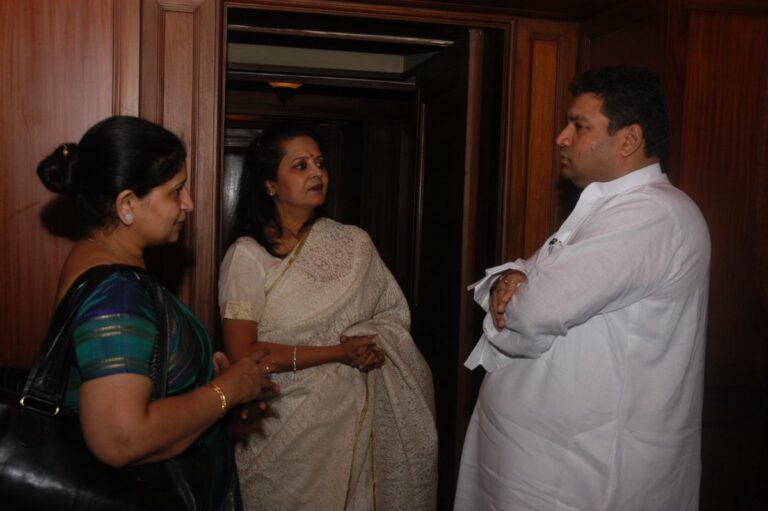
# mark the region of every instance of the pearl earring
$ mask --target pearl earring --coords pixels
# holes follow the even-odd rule
[[[274,196],[276,192],[274,190],[270,189],[269,191],[268,189],[268,194],[271,198],[272,197]]]
[[[124,213],[124,219],[125,223],[129,225],[133,223],[134,219],[133,215],[129,212],[125,212],[127,213]]]

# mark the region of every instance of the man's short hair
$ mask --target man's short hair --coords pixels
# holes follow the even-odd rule
[[[586,71],[577,76],[571,84],[569,90],[574,97],[586,93],[595,94],[603,100],[602,112],[609,120],[608,133],[612,135],[619,129],[632,124],[641,125],[645,142],[645,154],[650,157],[655,156],[661,159],[666,158],[669,140],[668,116],[667,103],[662,84],[655,74],[645,68],[626,66],[607,66]]]

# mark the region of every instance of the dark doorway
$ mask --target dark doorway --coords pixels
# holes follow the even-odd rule
[[[225,86],[224,155],[221,196],[221,244],[227,244],[236,189],[245,147],[260,130],[273,121],[291,119],[310,125],[322,136],[331,179],[328,203],[331,218],[366,229],[403,290],[412,309],[412,336],[432,368],[436,399],[436,415],[439,437],[439,509],[448,509],[452,504],[461,444],[480,378],[461,366],[476,337],[476,312],[464,288],[495,254],[495,216],[501,156],[502,31],[453,25],[229,8],[226,13],[228,54]],[[285,82],[302,84],[285,96],[268,82]]]

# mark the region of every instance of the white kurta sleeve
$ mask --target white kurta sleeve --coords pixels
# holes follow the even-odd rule
[[[489,268],[485,270],[486,276],[469,286],[467,290],[473,290],[475,302],[487,312],[489,305],[490,288],[491,288],[499,275],[511,270],[516,270],[525,274],[526,262],[519,259],[517,261],[505,263],[495,267]]]
[[[549,350],[556,338],[566,335],[570,328],[604,312],[611,312],[633,304],[664,285],[682,242],[681,233],[675,215],[662,203],[641,192],[628,197],[617,198],[599,207],[567,243],[542,248],[536,262],[528,269],[526,282],[522,284],[508,305],[505,314],[506,327],[499,333],[487,318],[484,324],[484,335],[496,350],[508,356],[536,357]]]
[[[219,280],[219,298],[220,314],[223,319],[242,319],[260,322],[265,305],[265,283],[268,270],[274,264],[271,260],[278,261],[254,240],[250,238],[239,238],[227,251],[222,263]]]
[[[484,332],[473,350],[465,362],[465,366],[470,369],[474,369],[481,364],[489,373],[504,366],[511,358],[491,343],[490,339],[499,334],[494,328],[489,314],[487,314],[484,323]],[[514,270],[522,272],[527,276],[530,266],[537,256],[535,255],[527,260],[520,259],[487,269],[485,277],[469,286],[468,290],[473,290],[475,302],[487,312],[489,308],[490,291],[497,278],[508,271]],[[490,325],[490,329],[486,329],[486,324]]]

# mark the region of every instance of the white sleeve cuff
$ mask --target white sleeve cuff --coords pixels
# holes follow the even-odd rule
[[[489,268],[485,270],[486,274],[482,279],[468,286],[467,290],[474,290],[474,299],[487,313],[488,309],[490,288],[494,282],[496,276],[510,270],[516,270],[525,273],[517,262],[508,262],[495,267]]]
[[[480,365],[488,372],[493,372],[507,365],[514,358],[505,354],[492,344],[491,340],[500,335],[504,335],[503,331],[500,332],[496,330],[492,322],[490,315],[486,314],[483,324],[483,334],[465,362],[465,367],[473,370]]]

